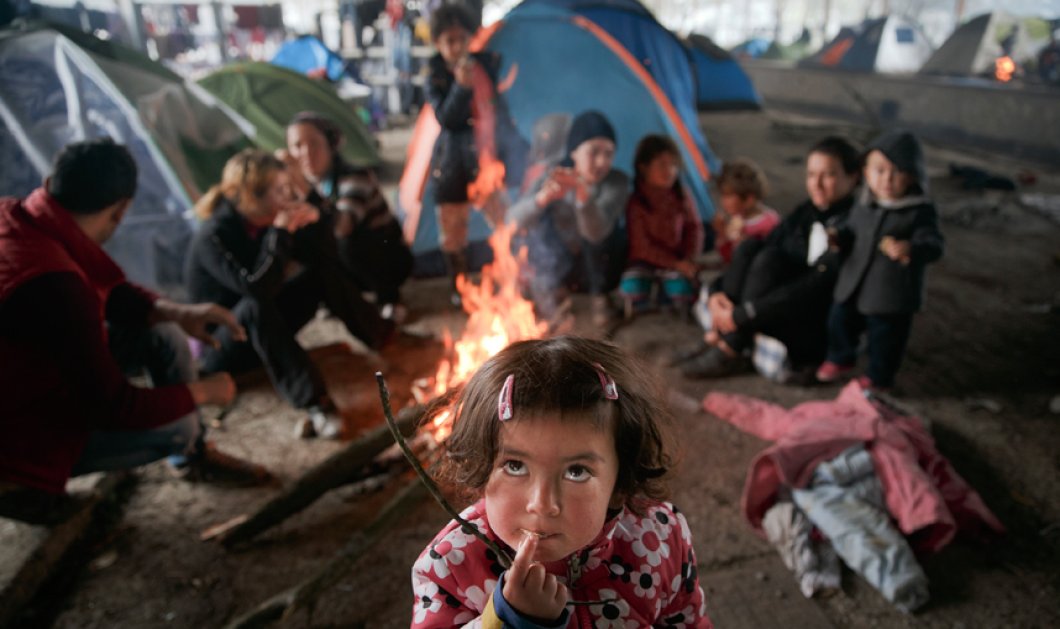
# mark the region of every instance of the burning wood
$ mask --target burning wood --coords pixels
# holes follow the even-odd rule
[[[489,239],[495,260],[483,268],[480,284],[475,285],[463,277],[458,278],[457,288],[461,295],[468,320],[460,339],[454,342],[446,335],[447,358],[439,364],[433,383],[424,385],[418,396],[423,398],[429,388],[432,397],[441,396],[467,381],[486,360],[515,341],[542,337],[547,329],[546,323],[537,321],[532,303],[522,297],[519,283],[520,267],[526,265],[525,250],[521,251],[518,258],[511,253],[511,242],[515,227],[511,225],[499,225]]]

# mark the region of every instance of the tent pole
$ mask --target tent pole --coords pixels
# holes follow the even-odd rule
[[[832,11],[832,0],[825,0],[824,7],[824,14],[821,29],[821,40],[822,44],[829,41],[829,27]]]

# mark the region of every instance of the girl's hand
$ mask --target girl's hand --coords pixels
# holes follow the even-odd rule
[[[456,83],[464,87],[468,88],[472,86],[473,69],[476,61],[469,55],[460,59],[454,64],[453,71]]]
[[[540,189],[535,196],[535,202],[539,208],[545,208],[550,204],[562,198],[575,183],[576,178],[568,168],[556,167],[551,171]]]
[[[689,279],[695,279],[698,272],[697,266],[691,260],[680,260],[675,265],[675,269]]]
[[[539,539],[533,535],[526,535],[521,543],[511,566],[507,572],[502,593],[506,601],[519,612],[536,619],[552,621],[560,617],[568,600],[568,590],[565,584],[558,581],[556,576],[547,573],[543,565],[532,560]]]
[[[725,225],[725,236],[731,243],[740,240],[744,226],[744,219],[740,216],[732,216]]]
[[[879,250],[889,258],[903,265],[908,265],[910,261],[910,257],[911,249],[909,241],[903,240],[898,240],[891,236],[884,236],[880,241],[879,246]]]
[[[319,219],[319,211],[313,206],[304,202],[292,202],[279,212],[273,222],[274,227],[293,233],[307,225],[314,223]]]

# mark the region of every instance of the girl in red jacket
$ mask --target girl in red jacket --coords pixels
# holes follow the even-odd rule
[[[480,500],[462,512],[467,525],[453,520],[430,543],[413,567],[413,628],[461,626],[478,620],[482,626],[531,627],[711,627],[699,583],[688,523],[672,504],[660,501],[665,491],[663,479],[671,464],[663,422],[665,406],[644,372],[627,354],[607,342],[571,337],[514,343],[486,363],[469,382],[456,402],[453,432],[448,441],[443,479],[473,492]],[[474,534],[472,527],[493,543],[488,544]]]
[[[627,204],[627,229],[629,241],[628,266],[621,279],[619,290],[625,299],[628,314],[647,306],[653,283],[659,282],[663,292],[672,304],[685,310],[694,302],[697,268],[693,260],[702,249],[704,236],[703,226],[692,199],[680,182],[681,157],[677,146],[668,136],[648,135],[641,140],[636,150],[634,162],[635,179],[633,192]]]

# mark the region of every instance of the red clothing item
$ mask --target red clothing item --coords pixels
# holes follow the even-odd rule
[[[782,485],[802,488],[807,486],[817,465],[861,442],[870,452],[891,515],[918,551],[933,552],[945,547],[958,531],[974,534],[1004,532],[1004,528],[978,495],[936,449],[933,440],[919,418],[898,413],[867,394],[856,382],[850,382],[834,401],[814,401],[803,403],[789,410],[757,399],[735,394],[709,393],[702,405],[709,412],[747,432],[776,443],[756,456],[751,464],[742,498],[743,515],[762,536],[762,518],[776,501]]]
[[[643,185],[637,185],[627,204],[627,229],[629,241],[629,263],[643,262],[659,268],[674,269],[677,263],[693,259],[703,248],[704,234],[703,226],[690,195],[685,191],[678,192],[674,189],[653,189]]]
[[[145,325],[156,295],[126,282],[122,271],[108,256],[43,189],[38,189],[23,201],[11,198],[0,199],[0,357],[0,379],[6,390],[0,398],[0,480],[61,494],[72,468],[79,459],[91,431],[99,429],[147,429],[168,423],[195,410],[191,394],[184,385],[144,390],[130,385],[111,355],[106,341],[105,320],[126,325]]]

